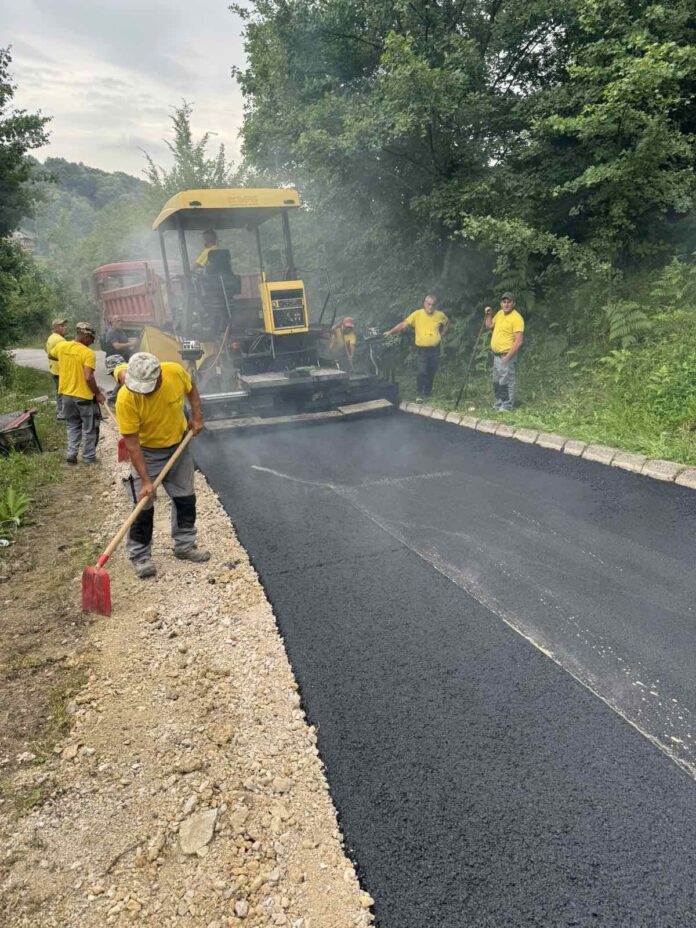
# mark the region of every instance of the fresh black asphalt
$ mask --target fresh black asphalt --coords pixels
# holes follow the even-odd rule
[[[319,746],[349,851],[372,897],[379,928],[516,928],[520,926],[614,926],[618,928],[690,928],[696,924],[696,783],[686,768],[694,763],[694,711],[696,493],[533,446],[403,414],[251,435],[218,433],[199,442],[197,459],[230,514],[272,601],[310,721],[318,727]]]

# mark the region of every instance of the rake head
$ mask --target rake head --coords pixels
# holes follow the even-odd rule
[[[110,579],[107,571],[98,565],[85,568],[82,577],[82,611],[89,613],[95,613],[107,616],[111,615]]]

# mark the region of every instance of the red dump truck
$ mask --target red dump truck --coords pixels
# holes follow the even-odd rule
[[[115,319],[120,319],[124,330],[130,335],[139,335],[144,326],[155,326],[161,329],[170,328],[172,316],[167,301],[161,262],[144,260],[109,264],[98,267],[92,274],[94,297],[99,308],[103,331]]]

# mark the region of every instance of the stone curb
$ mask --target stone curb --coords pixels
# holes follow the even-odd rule
[[[542,432],[532,429],[514,427],[508,423],[475,417],[452,411],[448,412],[439,408],[403,400],[398,407],[403,411],[447,422],[451,424],[502,437],[513,438],[528,444],[536,444],[542,447],[646,476],[666,482],[673,482],[679,485],[696,489],[696,468],[661,459],[649,459],[645,456],[598,444],[589,443],[553,433]]]

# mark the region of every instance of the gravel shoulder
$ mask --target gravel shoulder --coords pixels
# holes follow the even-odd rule
[[[191,565],[176,561],[168,548],[169,504],[163,496],[157,503],[155,550],[159,576],[144,583],[134,578],[122,550],[110,564],[114,616],[80,623],[77,635],[80,570],[57,582],[57,563],[35,563],[11,583],[31,588],[42,579],[43,601],[29,599],[24,613],[28,630],[49,597],[59,618],[74,619],[73,635],[66,635],[61,659],[81,672],[67,698],[63,728],[42,731],[59,737],[41,750],[16,738],[2,746],[3,799],[0,805],[0,903],[4,926],[91,926],[145,924],[185,928],[276,925],[297,928],[365,928],[372,920],[369,896],[360,889],[353,865],[346,856],[317,749],[315,730],[308,724],[271,608],[227,517],[204,478],[197,473],[200,542],[213,553],[209,564]],[[105,429],[101,468],[90,476],[90,493],[107,515],[100,530],[106,539],[130,509],[111,429]],[[62,526],[66,543],[81,525],[80,508],[66,505]],[[10,690],[8,718],[21,711],[22,691]],[[35,797],[31,802],[11,802],[9,795]],[[17,591],[8,598],[18,608]]]

